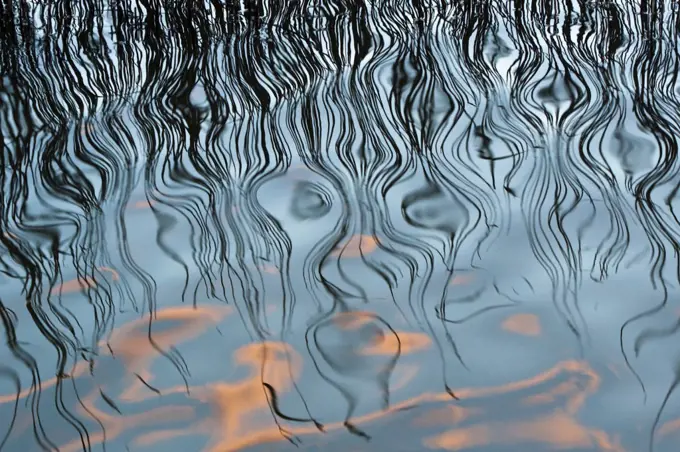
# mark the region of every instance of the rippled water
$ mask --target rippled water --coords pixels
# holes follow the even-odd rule
[[[428,451],[676,451],[680,438],[680,221],[677,217],[680,121],[680,10],[677,2],[570,1],[303,1],[177,2],[110,0],[48,1],[0,0],[0,134],[2,139],[0,225],[0,449],[79,451]]]

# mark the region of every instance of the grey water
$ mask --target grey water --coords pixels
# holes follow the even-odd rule
[[[680,110],[680,9],[676,1],[317,1],[0,0],[0,374],[0,451],[439,451],[675,451],[680,440],[680,221],[678,217]]]

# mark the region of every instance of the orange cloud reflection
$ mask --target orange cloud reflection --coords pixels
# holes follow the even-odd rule
[[[614,452],[626,452],[617,440],[601,430],[586,426],[579,422],[576,415],[588,396],[599,388],[600,377],[584,362],[565,361],[545,372],[530,378],[495,387],[465,388],[454,390],[462,402],[470,406],[463,407],[453,404],[449,393],[429,393],[408,399],[385,410],[373,412],[353,419],[353,424],[365,428],[372,423],[398,413],[410,407],[427,405],[434,406],[434,410],[415,419],[412,426],[427,427],[442,427],[450,429],[442,433],[426,436],[421,443],[427,448],[460,451],[483,446],[496,445],[538,444],[561,450],[596,450]],[[239,437],[237,443],[232,443],[227,435],[220,434],[223,429],[215,429],[212,433],[218,437],[210,451],[235,451],[246,446],[281,440],[281,434],[275,427],[251,435],[248,444]],[[514,398],[517,409],[510,411],[511,419],[498,419],[504,412],[487,411],[487,407],[493,407],[495,402],[488,397]],[[551,393],[561,396],[557,399],[534,400],[534,405],[527,405],[525,392],[545,388]],[[305,426],[288,429],[288,433],[296,436],[319,434],[314,427]],[[329,433],[346,428],[341,421],[324,425],[324,432]],[[579,379],[580,384],[565,384]]]
[[[349,240],[339,245],[331,254],[332,256],[341,257],[349,257],[354,258],[371,253],[377,248],[378,242],[374,236],[370,235],[353,235]]]
[[[234,353],[234,360],[237,364],[250,368],[250,376],[234,383],[220,382],[194,388],[190,391],[193,397],[213,407],[213,416],[185,429],[170,430],[143,435],[137,439],[136,444],[145,445],[170,438],[185,435],[192,435],[201,432],[211,434],[214,440],[207,450],[217,452],[229,452],[264,443],[276,442],[282,439],[282,431],[274,421],[270,407],[270,393],[265,389],[265,383],[276,391],[277,397],[286,392],[300,376],[302,368],[302,358],[290,345],[280,342],[265,342],[245,345]]]
[[[134,203],[133,207],[136,209],[146,209],[150,208],[156,204],[156,202],[152,200],[139,200]]]
[[[502,328],[506,331],[527,336],[539,336],[541,333],[541,327],[540,322],[537,316],[532,314],[517,314],[506,318],[502,324]]]
[[[364,355],[394,355],[398,350],[403,354],[423,350],[427,348],[431,345],[431,340],[427,334],[401,331],[394,334],[381,335],[377,335],[371,343],[359,352]],[[372,313],[367,311],[349,311],[335,314],[332,318],[334,325],[342,330],[348,331],[357,330],[366,325],[376,320],[376,316]]]
[[[621,452],[625,450],[617,441],[609,437],[604,431],[585,426],[578,421],[576,416],[588,396],[596,391],[601,379],[586,363],[570,361],[559,364],[552,369],[529,379],[493,388],[466,389],[457,391],[458,396],[462,401],[482,397],[510,395],[514,393],[520,394],[527,389],[540,389],[547,385],[546,389],[540,393],[518,398],[516,403],[517,409],[512,419],[500,421],[488,420],[465,426],[458,424],[470,417],[468,412],[461,414],[454,411],[451,421],[454,427],[447,432],[426,438],[422,443],[429,448],[451,450],[465,450],[481,446],[537,443],[561,450],[594,449],[604,451]],[[541,408],[537,412],[534,407]]]
[[[186,425],[196,418],[193,406],[164,406],[140,410],[133,404],[151,397],[158,397],[158,393],[151,390],[139,379],[152,380],[151,366],[154,360],[161,356],[159,350],[166,350],[173,346],[196,337],[205,331],[211,325],[215,325],[232,311],[231,306],[221,306],[181,307],[168,308],[155,313],[152,320],[147,316],[124,325],[114,331],[109,340],[100,342],[100,358],[110,354],[117,359],[109,362],[114,365],[121,363],[132,383],[121,390],[111,389],[109,382],[117,387],[121,380],[116,378],[111,382],[106,368],[98,375],[99,363],[95,361],[92,375],[88,362],[79,362],[69,376],[73,379],[82,379],[91,390],[81,398],[75,409],[83,419],[95,419],[101,430],[88,432],[87,438],[80,437],[59,447],[61,451],[79,451],[114,439],[129,430],[152,427],[171,422],[183,421]],[[0,404],[30,397],[36,388],[28,388],[19,394],[0,396]],[[48,389],[58,385],[63,378],[53,378],[42,383],[38,390],[44,393]],[[187,392],[185,387],[162,391],[164,395],[175,392]],[[102,409],[102,402],[106,402],[107,407]],[[149,334],[150,319],[153,323]],[[109,413],[112,407],[117,413]],[[125,414],[135,410],[136,414]],[[100,382],[98,377],[103,377],[104,381]]]
[[[465,285],[470,283],[474,281],[475,277],[471,274],[473,273],[465,272],[467,273],[457,274],[450,279],[449,285]]]
[[[349,331],[358,329],[374,320],[375,320],[375,315],[366,311],[350,311],[346,312],[340,312],[333,315],[332,320],[335,325],[340,329]]]
[[[75,292],[89,288],[93,288],[97,286],[95,279],[90,277],[83,278],[78,278],[73,280],[67,281],[62,284],[56,286],[51,290],[51,294],[54,295],[65,293]],[[98,267],[99,271],[110,273],[112,281],[119,281],[119,274],[113,269],[106,267]]]
[[[213,417],[185,429],[156,432],[138,438],[137,444],[142,445],[184,435],[193,435],[199,432],[207,433],[213,436],[213,441],[207,450],[214,452],[232,452],[257,445],[281,441],[284,431],[275,421],[270,408],[272,402],[271,395],[264,385],[268,385],[276,391],[277,398],[286,393],[302,373],[302,357],[288,344],[277,342],[265,342],[243,346],[234,353],[234,364],[250,368],[249,376],[237,382],[219,382],[191,389],[192,397],[213,406]],[[388,339],[383,342],[370,345],[362,351],[368,355],[394,355],[401,341],[402,354],[420,350],[430,346],[430,339],[424,334],[408,332],[397,332],[399,339]],[[358,328],[374,318],[370,313],[364,312],[339,313],[334,319],[337,325],[346,329]],[[318,427],[310,425],[302,427],[297,426],[288,430],[290,435],[300,435],[318,432]],[[414,377],[419,368],[412,366],[406,370],[397,386],[402,386]],[[330,424],[329,429],[341,429],[343,423]]]
[[[680,418],[669,421],[666,422],[659,427],[658,432],[660,436],[665,436],[670,435],[676,433],[680,433]]]
[[[119,436],[128,429],[137,429],[141,427],[151,426],[165,422],[184,421],[189,421],[196,415],[191,407],[169,406],[152,409],[140,414],[128,415],[112,415],[96,406],[99,399],[99,394],[94,392],[82,400],[79,410],[83,415],[88,415],[97,419],[102,428],[102,432],[90,433],[88,437],[90,445],[102,444]],[[60,452],[78,452],[83,450],[83,439],[78,439],[59,447]]]
[[[416,352],[428,348],[431,344],[430,338],[426,335],[421,333],[405,332],[397,332],[396,335],[388,335],[380,337],[379,340],[375,341],[368,346],[361,350],[361,354],[366,355],[393,355],[398,349],[403,354]]]
[[[428,448],[458,451],[486,445],[499,444],[505,445],[527,443],[539,443],[556,449],[569,450],[591,448],[596,447],[604,451],[623,451],[620,445],[613,443],[604,432],[593,430],[584,426],[571,416],[563,412],[557,411],[546,416],[527,421],[496,422],[455,429],[451,431],[425,440],[424,443]]]
[[[182,322],[165,331],[148,333],[149,323],[149,315],[124,325],[115,330],[108,341],[102,341],[98,344],[103,356],[113,353],[115,357],[120,357],[123,363],[130,374],[137,373],[148,381],[153,379],[148,368],[152,360],[159,356],[158,349],[166,349],[173,345],[195,338],[212,324],[217,324],[233,310],[230,306],[202,306],[197,308],[189,307],[168,308],[157,312],[154,316],[154,322],[159,322],[177,320]],[[23,399],[33,394],[36,388],[26,388],[18,394],[0,395],[0,403],[14,403],[18,398]],[[138,379],[134,379],[133,384],[120,397],[128,400],[137,399],[141,397],[137,392],[144,385]],[[70,378],[78,378],[89,372],[89,363],[80,361],[74,367],[69,375]],[[56,385],[60,378],[55,377],[41,383],[39,390],[43,391]]]
[[[232,312],[232,308],[224,305],[218,306],[203,306],[199,308],[187,307],[177,307],[164,309],[155,314],[152,325],[156,325],[171,321],[180,321],[180,324],[166,330],[154,331],[149,336],[149,316],[127,324],[115,331],[106,345],[101,344],[102,349],[108,350],[116,356],[121,358],[127,370],[132,374],[136,373],[148,383],[153,380],[153,376],[149,370],[150,362],[159,355],[159,350],[167,350],[173,345],[193,339],[205,331],[208,326],[217,324]],[[140,400],[151,395],[146,385],[136,377],[128,388],[120,395],[120,399],[125,401]]]
[[[146,431],[135,436],[130,444],[143,446],[181,436],[208,435],[209,441],[206,450],[212,452],[233,452],[268,443],[273,447],[285,437],[319,435],[319,427],[313,423],[289,421],[277,415],[282,402],[289,408],[281,410],[292,416],[300,415],[299,410],[288,407],[286,395],[302,377],[304,359],[290,344],[267,341],[245,345],[233,353],[234,366],[249,370],[245,376],[235,381],[218,381],[199,386],[162,389],[162,395],[185,393],[188,405],[153,407],[141,414],[129,414],[128,406],[154,396],[159,404],[163,401],[137,380],[116,394],[109,394],[106,386],[98,386],[83,398],[79,412],[89,418],[96,417],[103,427],[101,433],[90,432],[90,444],[102,443],[141,427]],[[465,450],[492,445],[538,445],[565,450],[593,450],[624,452],[618,441],[603,431],[582,424],[577,418],[588,397],[600,387],[600,377],[585,362],[565,361],[533,377],[497,386],[452,389],[460,401],[454,401],[448,392],[425,393],[393,404],[388,408],[353,418],[352,424],[362,429],[416,406],[433,408],[414,419],[411,425],[417,429],[413,434],[422,435],[422,446],[433,449]],[[172,308],[157,312],[152,329],[153,345],[148,338],[149,317],[137,320],[116,329],[107,345],[128,373],[142,375],[147,381],[152,379],[151,364],[159,355],[157,348],[166,349],[180,342],[193,339],[232,312],[228,306],[209,306],[198,309]],[[406,354],[423,350],[431,345],[429,336],[414,332],[399,332],[382,336],[360,350],[365,355],[393,355],[398,348]],[[367,312],[339,313],[334,320],[337,326],[347,329],[358,328],[376,317]],[[425,368],[406,362],[393,392],[405,387]],[[120,414],[110,414],[110,409],[98,407],[102,402],[101,388],[121,406]],[[323,425],[325,433],[339,432],[347,428],[342,420]],[[79,438],[63,446],[60,450],[73,451],[83,449]],[[211,407],[210,415],[200,415],[195,403]],[[496,398],[512,409],[495,410]],[[179,428],[159,428],[162,424],[182,422]],[[659,428],[662,434],[673,430],[673,424]]]

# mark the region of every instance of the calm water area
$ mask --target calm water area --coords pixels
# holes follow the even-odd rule
[[[0,0],[0,451],[264,452],[269,451],[674,452],[680,449],[680,94],[680,7],[678,1],[262,0]]]

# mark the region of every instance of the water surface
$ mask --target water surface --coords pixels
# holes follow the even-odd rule
[[[431,451],[674,451],[680,438],[680,349],[680,222],[677,218],[680,120],[680,14],[676,2],[572,1],[457,2],[393,1],[262,2],[52,1],[0,0],[0,119],[1,151],[0,256],[0,449],[79,451]]]

